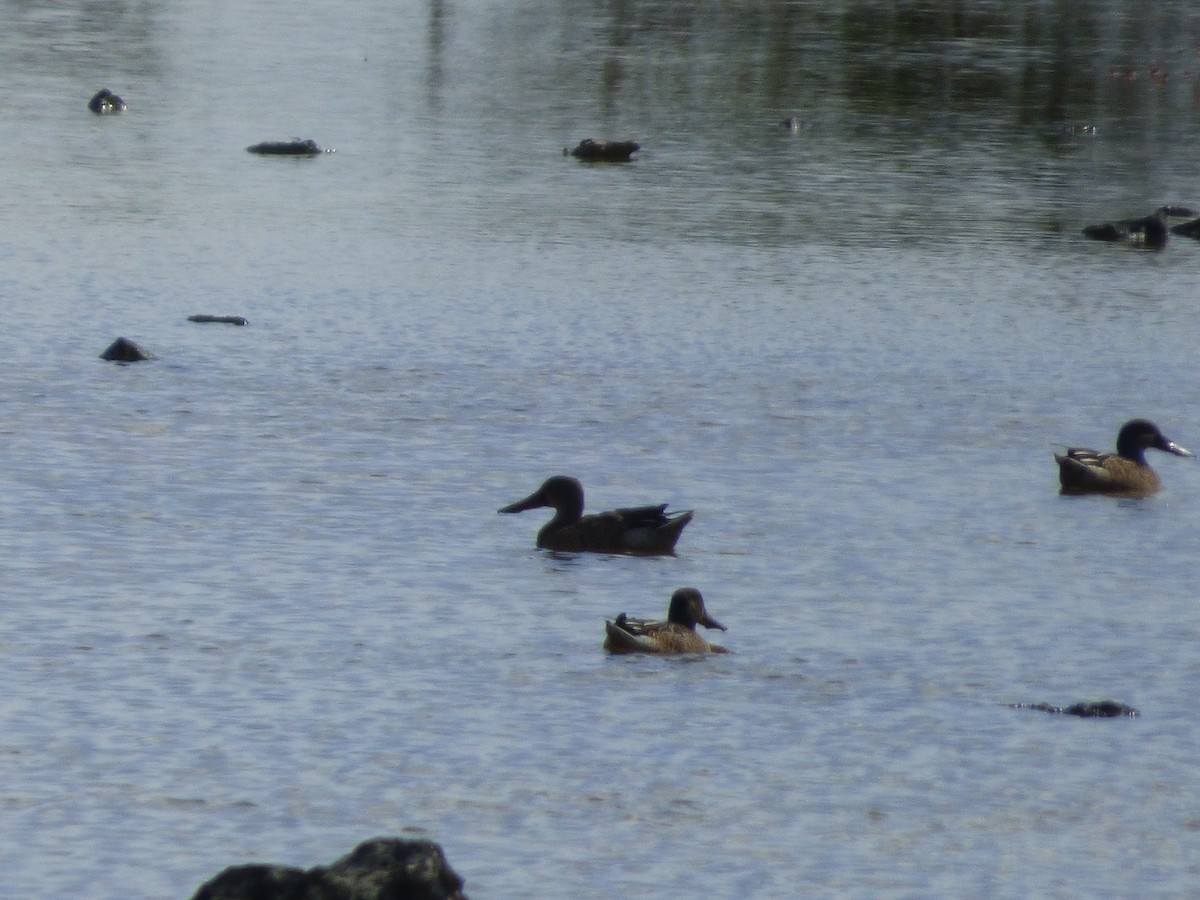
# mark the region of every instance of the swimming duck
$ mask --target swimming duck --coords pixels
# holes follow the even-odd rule
[[[725,631],[725,627],[708,614],[700,591],[690,587],[677,589],[671,597],[667,622],[628,618],[623,612],[614,621],[605,621],[606,638],[603,646],[611,653],[646,653],[657,654],[726,653],[727,649],[708,642],[695,631],[697,624]]]
[[[311,139],[300,139],[296,138],[289,141],[268,141],[246,147],[248,152],[263,155],[314,156],[328,151],[324,151]]]
[[[621,141],[614,141],[586,138],[575,147],[569,150],[565,148],[563,153],[587,161],[629,161],[632,154],[641,148],[637,142],[631,140]]]
[[[559,475],[547,479],[539,489],[525,499],[500,509],[498,513],[517,513],[538,507],[553,507],[555,515],[538,533],[537,546],[544,549],[573,552],[586,551],[609,553],[654,554],[671,554],[682,531],[693,517],[692,510],[672,515],[666,513],[666,504],[624,509],[583,516],[584,496],[582,485],[574,478]]]
[[[1119,242],[1147,249],[1160,249],[1166,245],[1168,237],[1167,219],[1172,207],[1161,207],[1152,214],[1141,218],[1129,219],[1085,227],[1081,233],[1089,239],[1108,242]]]
[[[1054,454],[1059,466],[1061,492],[1065,494],[1085,494],[1090,493],[1132,495],[1148,495],[1161,489],[1160,478],[1146,462],[1144,455],[1146,449],[1153,448],[1180,456],[1191,457],[1192,453],[1166,439],[1155,424],[1145,419],[1134,419],[1124,424],[1118,435],[1115,454],[1080,448],[1068,448],[1065,455]]]

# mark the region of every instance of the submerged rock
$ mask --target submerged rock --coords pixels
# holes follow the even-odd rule
[[[640,145],[633,140],[621,141],[598,140],[589,138],[583,140],[573,149],[564,148],[563,153],[587,161],[629,161],[632,154],[640,149]]]
[[[1061,714],[1082,717],[1121,717],[1125,716],[1134,717],[1140,715],[1138,710],[1125,704],[1110,700],[1080,702],[1065,707],[1057,706],[1046,703],[1022,704],[1009,704],[1010,708],[1021,709],[1031,709],[1054,714]]]
[[[122,99],[107,88],[103,88],[92,97],[88,104],[88,108],[94,113],[101,115],[117,113],[126,110],[127,106]]]
[[[247,147],[248,152],[264,155],[280,155],[309,156],[318,155],[324,152],[313,140],[309,139],[302,140],[297,139],[290,141],[264,142]]]
[[[249,324],[248,319],[241,316],[224,316],[201,314],[188,316],[188,321],[198,323],[213,323],[230,324],[240,326],[244,326]]]
[[[199,888],[191,900],[466,900],[462,879],[449,865],[440,846],[433,841],[377,838],[365,842],[331,865],[304,870],[288,866],[256,864],[229,867]]]
[[[104,360],[125,363],[135,362],[156,359],[154,355],[144,350],[131,340],[124,337],[118,337],[99,357]]]

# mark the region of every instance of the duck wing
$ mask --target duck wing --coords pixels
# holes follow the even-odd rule
[[[1115,455],[1086,448],[1068,448],[1065,454],[1054,454],[1059,466],[1061,486],[1067,490],[1099,490],[1109,486],[1112,482],[1112,476],[1105,463]]]
[[[726,648],[710,644],[693,630],[674,623],[641,619],[633,619],[622,614],[614,621],[605,621],[606,633],[605,648],[613,653],[630,653],[635,652],[672,655],[681,654],[726,653]]]
[[[617,510],[610,514],[619,518],[623,525],[624,532],[622,543],[626,549],[635,552],[672,553],[683,530],[693,517],[693,511],[688,511],[672,515],[666,514],[666,504],[658,506],[644,507]]]
[[[662,650],[645,629],[646,625],[656,625],[661,629],[666,623],[653,623],[648,620],[627,619],[622,613],[615,622],[606,620],[605,624],[606,636],[604,648],[612,653],[658,653]]]

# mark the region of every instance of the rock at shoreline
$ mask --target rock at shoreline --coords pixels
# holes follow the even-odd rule
[[[104,360],[125,363],[129,363],[156,359],[154,355],[144,350],[131,340],[124,337],[118,337],[99,357]]]
[[[377,838],[365,842],[330,866],[320,866],[307,870],[285,866],[260,864],[231,866],[200,887],[191,900],[466,900],[462,879],[449,865],[440,846],[433,841]]]
[[[248,319],[241,316],[228,316],[201,314],[188,316],[188,321],[196,323],[215,323],[230,324],[240,326],[244,326],[249,324]]]

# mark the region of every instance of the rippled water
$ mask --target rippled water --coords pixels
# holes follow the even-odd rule
[[[1185,447],[1200,444],[1194,241],[1147,255],[1081,241],[1083,224],[1200,199],[1195,177],[1196,15],[1189,6],[1003,14],[988,4],[897,11],[888,4],[791,4],[752,9],[480,3],[143,5],[40,7],[6,1],[0,45],[16,69],[4,95],[9,181],[0,195],[0,281],[10,360],[1,402],[0,541],[4,560],[0,896],[183,897],[226,865],[254,860],[316,866],[376,834],[425,834],[440,842],[473,896],[1185,896],[1194,889],[1200,840],[1193,705],[1200,675],[1195,585],[1200,473],[1193,461],[1155,458],[1167,489],[1148,501],[1059,497],[1051,452],[1069,443],[1108,447],[1126,417],[1148,415]],[[697,511],[673,559],[548,555],[532,547],[541,515],[495,515],[557,471],[581,478],[592,509],[661,501]],[[733,654],[705,660],[609,658],[600,650],[605,616],[661,614],[680,585],[701,587]],[[1006,703],[1103,699],[1136,705],[1140,718],[1094,722],[1006,708]],[[638,138],[646,147],[629,166],[582,166],[560,151],[586,135]],[[254,158],[244,146],[299,135],[337,151],[312,160]],[[120,368],[95,358],[118,333],[142,342],[159,360]],[[129,112],[101,120],[84,103],[103,84],[126,97]],[[191,325],[197,312],[247,315],[249,328]]]

